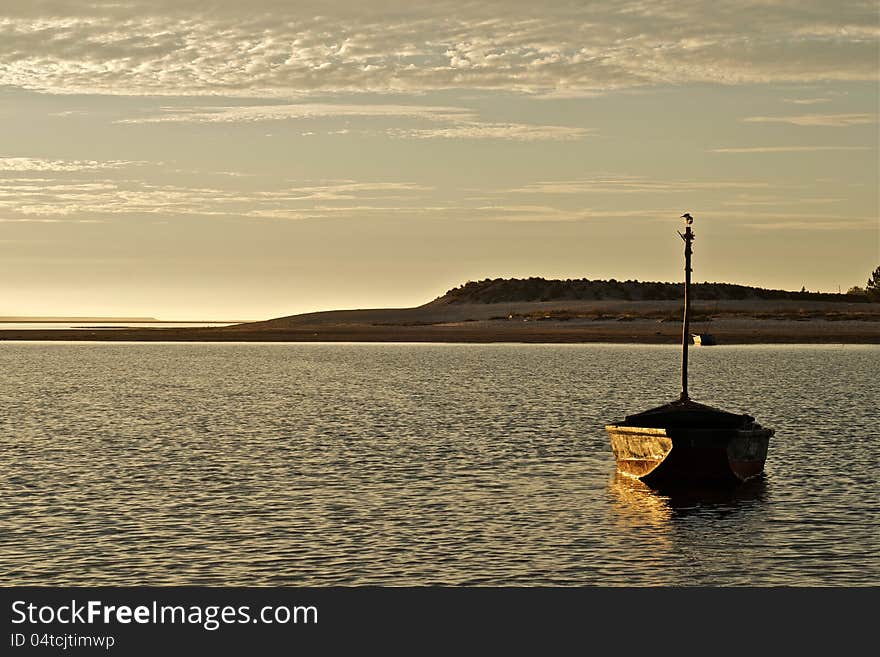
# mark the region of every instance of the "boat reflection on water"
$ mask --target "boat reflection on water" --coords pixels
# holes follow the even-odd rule
[[[754,564],[766,557],[768,520],[773,506],[771,489],[766,478],[756,478],[738,486],[722,487],[715,485],[704,487],[653,488],[637,478],[618,473],[609,479],[610,515],[618,530],[615,534],[627,538],[613,555],[618,567],[633,558],[637,563],[627,583],[631,585],[666,586],[715,585],[754,585],[757,577]],[[720,581],[718,573],[724,573]]]
[[[743,484],[727,486],[670,486],[659,488],[650,486],[636,478],[618,472],[614,473],[609,487],[613,497],[615,509],[625,516],[641,516],[642,523],[647,518],[651,520],[664,522],[699,511],[710,510],[723,515],[727,512],[735,512],[741,509],[752,507],[754,503],[763,501],[767,493],[767,481],[765,476],[759,476]]]

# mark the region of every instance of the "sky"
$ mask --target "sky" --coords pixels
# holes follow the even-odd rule
[[[418,306],[469,280],[500,277],[599,278],[675,281],[682,279],[681,213],[695,217],[694,280],[835,292],[862,285],[880,261],[878,158],[880,95],[880,15],[876,2],[811,0],[731,1],[711,0],[445,1],[364,1],[10,0],[0,3],[0,315],[150,316],[170,320],[260,320],[317,309]]]

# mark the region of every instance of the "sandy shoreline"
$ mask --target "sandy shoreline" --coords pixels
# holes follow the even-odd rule
[[[405,342],[476,343],[511,342],[530,343],[590,343],[599,342],[649,344],[675,344],[681,341],[681,323],[642,319],[589,321],[531,321],[477,320],[424,325],[405,325],[337,323],[302,324],[280,327],[244,325],[219,328],[159,328],[78,330],[0,330],[0,340],[27,341],[260,342]],[[719,319],[697,330],[710,331],[721,344],[800,343],[880,344],[880,322],[864,321]]]
[[[676,344],[681,342],[681,301],[623,301],[619,300],[534,302],[503,304],[452,304],[441,298],[420,307],[324,311],[221,327],[139,327],[92,329],[0,329],[0,340],[59,341],[230,342],[428,342],[451,343],[593,343]],[[720,344],[794,343],[880,344],[880,304],[801,301],[744,300],[694,303],[691,333],[710,332]]]

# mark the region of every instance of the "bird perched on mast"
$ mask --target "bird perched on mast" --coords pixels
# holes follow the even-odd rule
[[[695,237],[694,233],[690,227],[693,223],[693,217],[687,212],[680,216],[686,221],[686,229],[684,235],[679,231],[677,231],[681,238],[687,242],[688,242],[688,248],[690,248],[690,243]]]

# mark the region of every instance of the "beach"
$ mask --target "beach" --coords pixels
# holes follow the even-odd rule
[[[502,304],[452,304],[440,300],[414,308],[347,310],[310,313],[222,327],[181,328],[136,327],[101,329],[0,329],[0,340],[232,342],[428,342],[451,343],[593,343],[674,344],[681,341],[682,327],[678,301],[570,301]],[[798,343],[809,344],[880,344],[880,304],[749,300],[694,303],[690,333],[711,333],[720,344]]]

